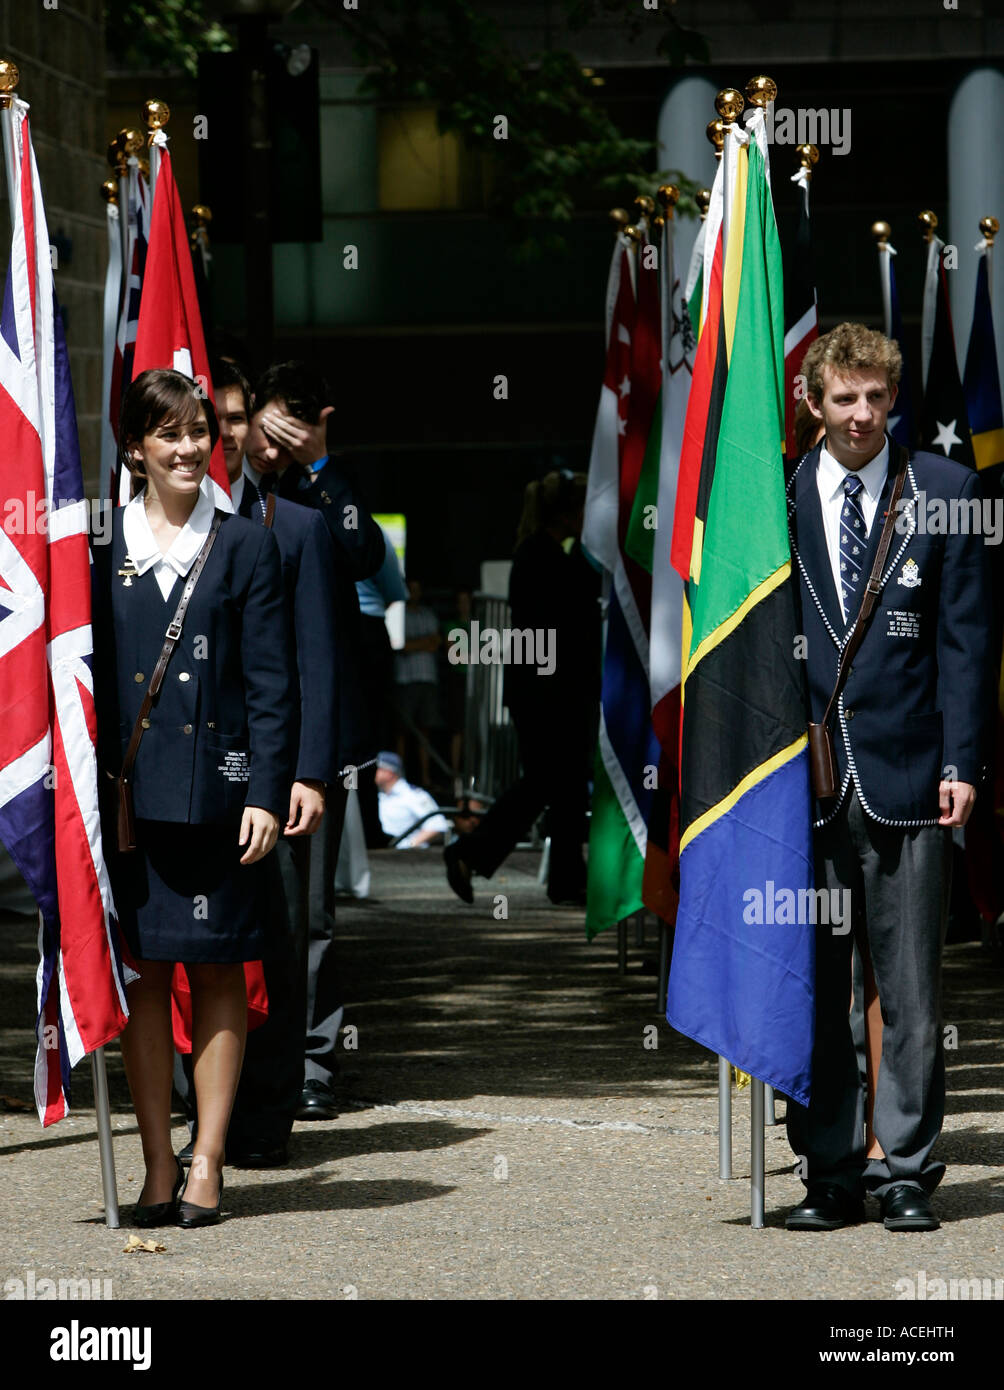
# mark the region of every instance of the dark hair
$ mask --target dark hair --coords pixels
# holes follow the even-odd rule
[[[191,378],[171,369],[150,369],[140,374],[131,384],[122,402],[118,436],[120,456],[123,464],[133,475],[146,476],[129,455],[128,444],[137,442],[167,421],[181,425],[195,422],[203,412],[208,428],[213,449],[219,438],[219,425],[212,401]]]
[[[281,400],[292,415],[310,424],[317,424],[323,407],[331,403],[328,383],[322,374],[305,362],[294,360],[269,366],[257,382],[254,393],[256,409],[261,409],[271,400]]]
[[[213,359],[210,366],[211,376],[214,392],[231,387],[237,387],[241,390],[246,412],[250,419],[252,411],[252,396],[249,378],[239,362],[233,357],[221,356]]]
[[[517,535],[517,545],[538,531],[551,525],[561,518],[576,511],[584,505],[587,485],[587,475],[564,468],[549,472],[542,478],[527,485],[524,495],[524,502]]]

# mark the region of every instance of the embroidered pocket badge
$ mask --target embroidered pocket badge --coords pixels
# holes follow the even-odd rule
[[[908,588],[912,588],[920,586],[922,582],[918,566],[915,560],[911,558],[905,562],[902,572],[896,581],[901,585]]]

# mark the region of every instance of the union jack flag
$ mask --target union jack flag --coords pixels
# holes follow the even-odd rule
[[[82,1057],[121,1034],[128,1017],[114,905],[102,853],[98,805],[93,688],[88,522],[66,345],[54,289],[47,228],[25,103],[12,101],[15,203],[11,254],[0,320],[0,485],[5,514],[0,532],[0,837],[38,902],[40,962],[37,977],[35,1099],[43,1125],[53,1124],[67,1114],[71,1069]]]

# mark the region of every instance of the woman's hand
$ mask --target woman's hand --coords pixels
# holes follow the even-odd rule
[[[260,807],[246,806],[243,813],[239,837],[239,846],[249,842],[247,850],[240,860],[241,865],[250,864],[264,857],[275,846],[279,829],[279,820],[272,812]]]

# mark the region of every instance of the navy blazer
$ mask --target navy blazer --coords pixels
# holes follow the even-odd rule
[[[333,782],[340,770],[337,741],[338,729],[336,635],[332,596],[334,569],[331,538],[321,517],[307,508],[277,497],[272,530],[280,552],[288,629],[295,637],[295,658],[300,700],[292,726],[296,749],[295,780]],[[245,474],[239,514],[262,526],[264,520],[260,495]]]
[[[332,458],[314,475],[296,465],[286,469],[277,488],[282,497],[319,511],[332,537],[335,575],[333,588],[336,635],[338,694],[338,752],[341,769],[362,763],[373,757],[377,751],[363,697],[357,667],[361,659],[359,604],[355,583],[378,572],[386,551],[383,533],[359,498],[339,458]]]
[[[990,675],[990,572],[984,537],[972,528],[968,534],[942,534],[931,525],[927,508],[932,500],[967,502],[981,497],[978,474],[956,462],[922,452],[912,454],[885,569],[883,590],[841,696],[832,731],[841,784],[837,800],[814,805],[817,826],[835,815],[852,780],[863,807],[876,821],[895,826],[929,825],[940,819],[938,785],[943,777],[977,785],[984,772],[987,694]],[[857,611],[844,623],[826,544],[816,473],[820,444],[801,460],[788,483],[788,517],[793,560],[799,575],[802,630],[806,638],[809,719],[820,722],[836,681],[840,650],[849,636]],[[889,470],[868,539],[862,574],[869,576],[891,494],[898,450],[891,444]]]
[[[194,824],[238,820],[245,806],[263,807],[286,821],[293,752],[290,713],[293,702],[290,653],[285,620],[279,549],[273,536],[243,518],[227,514],[192,598],[156,704],[141,742],[134,769],[134,803],[136,818]],[[151,568],[127,584],[118,572],[124,565],[123,508],[114,510],[111,544],[93,548],[94,671],[100,772],[118,773],[166,633],[183,591],[183,581],[178,579],[165,601]]]

